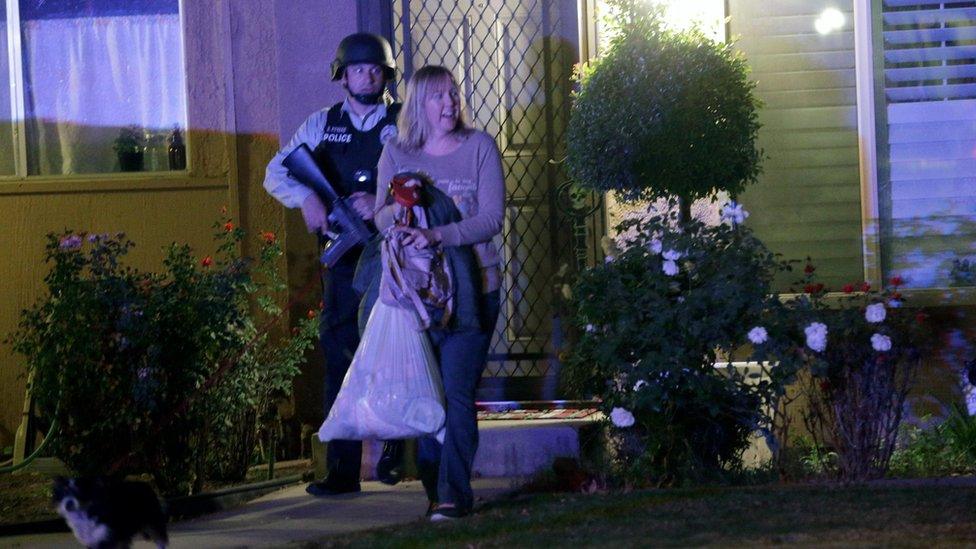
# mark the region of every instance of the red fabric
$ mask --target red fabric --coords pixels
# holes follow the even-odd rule
[[[410,208],[418,204],[420,200],[422,184],[422,180],[416,174],[410,173],[401,173],[394,176],[390,184],[390,191],[396,202],[405,207]]]

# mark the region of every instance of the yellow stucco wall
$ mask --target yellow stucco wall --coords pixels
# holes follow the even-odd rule
[[[3,252],[0,273],[0,339],[16,329],[20,311],[46,295],[42,280],[47,271],[43,258],[46,233],[65,229],[101,233],[125,232],[136,244],[128,257],[129,264],[140,269],[160,268],[165,246],[173,242],[187,243],[202,257],[214,251],[212,224],[220,218],[220,208],[227,207],[229,212],[248,233],[243,252],[254,252],[259,232],[271,230],[286,240],[283,211],[261,188],[266,163],[278,148],[277,135],[229,135],[210,144],[211,157],[225,158],[222,177],[214,177],[220,167],[208,164],[209,177],[195,177],[194,173],[119,179],[112,175],[99,180],[78,178],[0,184],[0,248]],[[20,418],[25,392],[24,358],[14,355],[9,345],[0,346],[0,447],[11,445]]]
[[[73,193],[11,194],[0,195],[0,217],[4,230],[0,232],[0,245],[4,259],[0,263],[0,334],[8,334],[16,328],[20,311],[40,299],[45,293],[43,278],[47,271],[43,258],[46,233],[67,228],[92,232],[124,232],[138,244],[130,254],[131,263],[137,267],[149,269],[158,267],[162,257],[162,247],[173,241],[186,242],[202,253],[212,248],[209,240],[210,226],[219,214],[219,208],[228,202],[227,185],[179,190],[140,190],[138,182],[132,182],[133,189],[121,191],[96,191]],[[23,401],[25,385],[23,358],[13,355],[9,345],[0,348],[0,446],[11,444]]]
[[[159,267],[165,246],[172,242],[187,242],[203,256],[212,250],[211,227],[223,205],[250,236],[241,250],[245,254],[256,252],[258,232],[274,231],[286,248],[280,268],[289,284],[293,301],[277,329],[288,329],[290,312],[302,315],[319,301],[315,240],[306,233],[298,211],[286,211],[262,189],[266,164],[307,113],[341,99],[341,88],[328,82],[327,65],[340,37],[355,31],[357,4],[351,0],[295,0],[254,3],[227,3],[191,0],[182,3],[187,91],[189,172],[180,173],[90,176],[0,181],[0,340],[16,328],[20,311],[43,296],[45,233],[67,229],[94,232],[125,232],[137,245],[129,254],[130,265],[144,270]],[[12,445],[25,395],[24,361],[0,344],[0,448]],[[321,366],[317,360],[306,367],[295,386],[299,409],[321,421]],[[307,287],[313,287],[302,300],[297,293]]]

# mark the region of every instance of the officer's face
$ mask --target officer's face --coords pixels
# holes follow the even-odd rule
[[[428,122],[435,135],[444,135],[454,130],[457,126],[459,116],[460,102],[459,92],[450,80],[445,80],[440,83],[432,85],[429,89],[425,101],[425,110]]]
[[[349,92],[353,94],[371,94],[380,92],[384,83],[384,72],[380,65],[369,63],[348,64],[343,75],[342,82]]]

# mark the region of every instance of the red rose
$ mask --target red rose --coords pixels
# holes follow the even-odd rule
[[[804,273],[808,274],[812,274],[816,269],[814,265],[813,265],[809,263],[805,266],[804,271]]]
[[[228,232],[232,231],[234,228],[234,224],[230,221],[229,221],[224,225],[224,229]]]
[[[903,281],[902,277],[898,276],[895,276],[890,279],[890,284],[895,287],[902,285],[904,281]]]
[[[853,293],[854,289],[855,289],[853,284],[847,283],[849,284],[845,284],[842,288],[842,291],[846,294],[848,294]]]
[[[206,257],[202,259],[201,264],[204,267],[209,267],[213,264],[213,260],[211,256],[206,256]]]
[[[865,282],[861,284],[861,291],[863,292],[867,292],[871,290],[871,286],[869,283]]]
[[[317,307],[321,310],[324,310],[325,306],[324,301],[321,301],[321,299]]]
[[[268,231],[270,232],[261,232],[261,238],[268,244],[272,244],[276,241],[276,237],[275,233]]]
[[[307,316],[309,319],[313,319],[315,318],[317,314],[315,310],[311,309],[310,308],[307,312]]]
[[[816,286],[813,284],[806,284],[804,287],[804,292],[808,294],[812,294],[815,292]]]

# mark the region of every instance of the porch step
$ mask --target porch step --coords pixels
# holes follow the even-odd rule
[[[568,419],[531,419],[509,420],[487,419],[479,421],[479,445],[473,468],[473,477],[529,477],[550,468],[555,458],[560,457],[579,458],[581,453],[580,431],[596,427],[602,419],[602,415],[595,413],[582,418]],[[363,446],[361,474],[363,480],[375,480],[375,467],[382,451],[382,443],[378,441],[366,441]],[[326,445],[318,441],[313,433],[312,437],[313,459],[316,477],[321,479],[325,474],[324,456]],[[408,441],[407,459],[405,465],[408,476],[416,477],[416,468],[413,460],[412,441]]]
[[[530,477],[551,467],[555,457],[579,458],[581,453],[580,430],[597,424],[599,417],[594,415],[583,419],[523,420],[488,420],[479,422],[479,446],[473,468],[474,475],[485,477]]]

